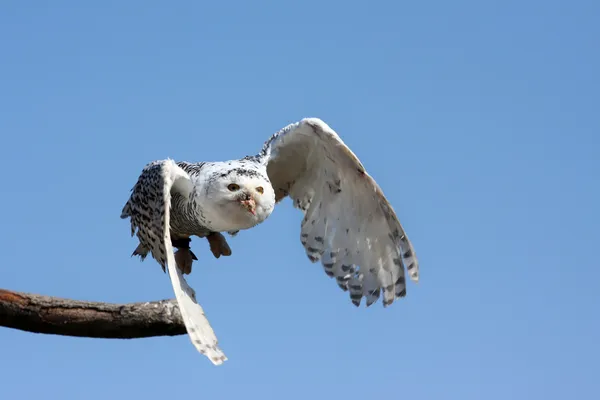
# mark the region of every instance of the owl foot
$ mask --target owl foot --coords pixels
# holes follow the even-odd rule
[[[211,251],[215,257],[215,258],[219,258],[221,255],[226,256],[231,256],[232,252],[225,238],[222,234],[217,232],[213,232],[206,237],[209,243]]]
[[[194,254],[190,249],[178,249],[175,255],[176,264],[183,274],[191,274],[193,260],[197,260],[197,258]]]
[[[189,244],[191,240],[192,239],[188,238],[183,239],[172,239],[172,246],[178,248],[174,255],[177,266],[183,274],[190,274],[192,269],[192,264],[194,260],[198,260],[194,253],[190,249]]]

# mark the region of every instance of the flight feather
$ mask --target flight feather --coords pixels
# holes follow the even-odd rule
[[[192,189],[192,185],[189,175],[172,160],[153,161],[145,167],[132,191],[132,195],[122,211],[121,218],[130,218],[132,235],[136,234],[140,243],[134,254],[145,258],[149,252],[169,274],[181,315],[190,339],[199,352],[205,355],[217,366],[227,359],[219,347],[217,338],[202,308],[198,303],[195,296],[195,292],[187,283],[181,272],[176,265],[169,227],[170,223],[171,196],[173,191],[187,196]]]

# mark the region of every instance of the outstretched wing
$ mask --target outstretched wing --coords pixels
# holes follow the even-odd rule
[[[311,262],[321,261],[327,275],[336,279],[339,286],[350,294],[352,302],[358,307],[365,296],[367,307],[377,301],[383,291],[383,307],[390,305],[395,299],[406,296],[405,267],[413,281],[418,281],[418,262],[413,248],[392,207],[373,178],[368,175],[360,161],[329,126],[319,119],[309,118],[287,126],[270,138],[265,144],[259,156],[267,165],[267,173],[275,190],[277,202],[286,196],[290,196],[295,207],[304,212],[301,228],[301,241]]]
[[[196,301],[195,292],[187,283],[176,264],[170,236],[170,216],[171,194],[174,190],[186,196],[192,191],[192,184],[188,174],[172,160],[153,161],[145,167],[132,191],[131,197],[123,208],[121,218],[130,218],[131,224],[131,234],[137,233],[140,244],[134,253],[140,255],[144,259],[149,252],[169,274],[182,317],[190,339],[199,352],[205,355],[216,365],[220,365],[227,359],[218,346],[218,341],[210,324],[206,317],[202,308]]]

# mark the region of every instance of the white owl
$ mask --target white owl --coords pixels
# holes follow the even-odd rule
[[[145,258],[149,252],[169,274],[188,334],[194,346],[217,366],[227,359],[218,345],[218,341],[193,291],[182,276],[191,272],[192,261],[197,259],[189,247],[191,236],[206,237],[216,258],[230,255],[231,251],[221,231],[232,235],[261,223],[270,215],[279,201],[288,195],[304,215],[300,231],[300,239],[311,262],[321,261],[326,274],[335,279],[340,288],[349,292],[352,303],[358,307],[364,296],[368,307],[383,295],[383,306],[389,306],[395,299],[406,296],[405,267],[412,280],[418,281],[418,264],[414,250],[392,207],[375,181],[368,175],[360,161],[329,126],[318,118],[308,118],[289,125],[273,135],[257,155],[225,162],[202,162],[198,163],[176,162],[170,159],[152,162],[144,168],[120,217],[130,218],[132,235],[136,233],[140,243],[133,254]]]

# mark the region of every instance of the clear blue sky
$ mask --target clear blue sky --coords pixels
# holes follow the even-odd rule
[[[46,399],[242,399],[534,399],[600,399],[599,239],[600,167],[600,54],[598,50],[600,3],[593,1],[520,1],[304,2],[203,2],[109,1],[3,2],[0,6],[0,155],[3,165],[0,205],[2,210],[0,287],[69,298],[115,302],[147,301],[173,297],[169,281],[152,259],[143,263],[129,257],[136,244],[119,214],[142,167],[151,160],[169,157],[182,161],[224,160],[256,153],[271,133],[306,116],[322,117],[351,146],[390,199],[415,245],[421,264],[421,283],[408,285],[408,297],[385,310],[381,305],[356,309],[319,266],[309,263],[299,242],[300,213],[287,201],[262,225],[231,240],[233,257],[214,260],[205,241],[192,242],[200,259],[190,279],[230,361],[218,368],[196,353],[186,336],[125,341],[82,339],[37,335],[0,328],[0,384],[3,398]]]

